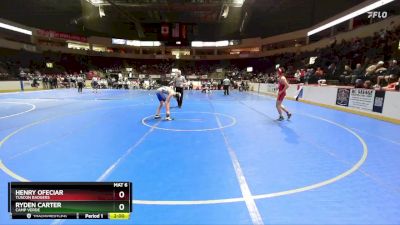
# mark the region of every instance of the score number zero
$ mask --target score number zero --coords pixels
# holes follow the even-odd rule
[[[124,191],[120,191],[118,195],[120,199],[123,199],[125,196],[125,192]],[[118,207],[120,211],[124,211],[125,207],[125,205],[121,203]]]
[[[128,183],[114,183],[114,187],[128,187]],[[118,196],[120,199],[124,199],[125,195],[125,192],[124,191],[120,191],[118,194]],[[118,207],[120,211],[124,211],[125,210],[125,206],[122,202]]]

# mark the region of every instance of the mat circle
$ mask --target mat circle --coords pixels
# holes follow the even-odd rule
[[[235,118],[229,115],[213,112],[174,112],[174,114],[208,114],[212,115],[216,117],[221,116],[219,117],[224,117],[230,120],[230,123],[221,126],[209,128],[199,129],[185,129],[165,128],[149,124],[148,121],[149,119],[154,117],[154,115],[151,115],[146,117],[142,119],[142,124],[148,127],[155,129],[168,131],[181,132],[200,132],[218,130],[223,129],[234,126],[237,122]]]

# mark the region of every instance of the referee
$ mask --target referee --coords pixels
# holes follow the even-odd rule
[[[180,97],[177,98],[178,106],[180,109],[182,106],[183,100],[184,88],[187,82],[184,76],[182,75],[180,70],[177,71],[177,76],[172,80],[170,84],[172,84],[175,88],[175,90],[176,92],[181,94]]]
[[[231,82],[228,77],[224,77],[226,78],[221,82],[223,83],[224,95],[229,95],[229,89]]]

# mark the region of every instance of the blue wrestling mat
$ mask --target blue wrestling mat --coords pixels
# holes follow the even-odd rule
[[[155,91],[100,90],[97,94],[85,89],[82,95],[75,90],[59,90],[0,94],[0,224],[199,224],[203,225],[222,224],[400,224],[400,126],[382,121],[334,110],[292,101],[284,101],[286,107],[294,113],[291,121],[276,122],[275,98],[248,93],[234,92],[229,96],[224,96],[222,92],[215,91],[211,94],[185,91],[183,109],[177,108],[174,99],[171,110],[174,121],[153,120],[158,103]],[[7,210],[7,184],[11,181],[131,181],[133,185],[133,211],[129,220],[121,221],[99,220],[11,220]]]

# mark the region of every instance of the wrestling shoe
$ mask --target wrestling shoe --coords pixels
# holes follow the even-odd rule
[[[287,120],[291,120],[290,119],[292,115],[291,113],[287,113]]]
[[[156,115],[155,114],[154,119],[160,119],[162,117],[160,115]]]
[[[285,117],[281,116],[276,120],[279,121],[283,121],[285,119],[283,118]]]

